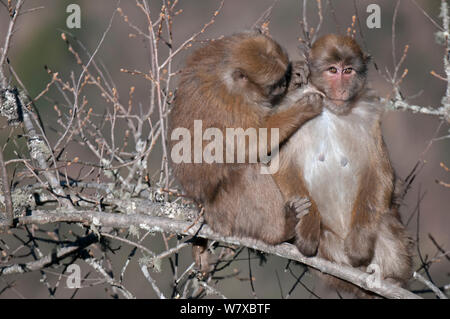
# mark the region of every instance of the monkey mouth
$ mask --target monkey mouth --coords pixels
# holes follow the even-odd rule
[[[336,105],[340,105],[345,103],[348,102],[349,99],[347,98],[328,98],[328,100],[329,100],[336,104]]]
[[[343,103],[348,102],[354,97],[350,96],[349,92],[343,91],[345,92],[340,92],[331,96],[328,97],[329,100],[334,102],[335,103]]]

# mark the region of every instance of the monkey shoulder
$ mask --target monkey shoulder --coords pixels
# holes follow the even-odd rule
[[[381,99],[377,91],[369,87],[364,89],[361,95],[363,96],[363,101],[367,102],[368,103],[381,103]]]
[[[381,117],[386,109],[382,102],[380,97],[375,90],[371,89],[365,89],[360,98],[357,102],[356,106],[352,109],[351,113],[363,119],[366,124],[372,123],[376,124],[381,121]]]

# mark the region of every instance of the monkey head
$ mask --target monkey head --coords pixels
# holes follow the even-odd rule
[[[308,56],[308,60],[310,68],[310,80],[312,84],[325,94],[324,106],[336,114],[344,114],[348,112],[354,103],[351,103],[357,98],[359,94],[365,88],[369,60],[370,56],[364,53],[354,39],[348,36],[330,34],[320,38],[313,44]]]
[[[248,32],[223,39],[224,44],[229,49],[224,51],[225,56],[222,62],[224,83],[232,96],[241,95],[250,103],[256,103],[261,106],[272,107],[278,103],[286,93],[290,80],[292,69],[287,55],[280,45],[270,38],[262,34],[257,34]],[[234,37],[242,38],[238,41]]]

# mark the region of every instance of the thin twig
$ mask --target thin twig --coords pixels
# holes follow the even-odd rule
[[[437,287],[428,280],[426,279],[417,272],[414,272],[413,277],[424,284],[429,288],[441,299],[448,299],[448,297]]]
[[[0,57],[0,82],[3,88],[7,88],[7,79],[3,71],[3,67],[5,63],[10,45],[11,39],[14,32],[15,25],[21,8],[24,2],[24,0],[18,0],[14,9],[12,18],[10,21],[6,35],[5,40]]]

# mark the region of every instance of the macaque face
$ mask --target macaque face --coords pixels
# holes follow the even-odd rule
[[[358,96],[365,86],[366,82],[367,65],[369,57],[363,53],[355,41],[349,37],[332,35],[328,35],[320,39],[313,45],[309,55],[309,59],[312,84],[325,94],[326,97],[325,106],[335,113],[342,114],[348,111],[351,107],[352,101]]]
[[[356,74],[355,70],[353,69],[351,65],[345,65],[342,63],[337,63],[329,66],[327,70],[323,71],[322,76],[326,85],[327,89],[325,93],[328,98],[334,101],[339,104],[341,102],[348,101],[351,97],[352,89]]]

